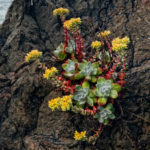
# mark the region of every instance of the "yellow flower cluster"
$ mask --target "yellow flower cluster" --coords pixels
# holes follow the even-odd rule
[[[98,37],[105,37],[110,35],[112,33],[108,30],[105,30],[105,31],[98,34]]]
[[[52,99],[48,102],[49,109],[50,108],[51,108],[53,112],[55,109],[59,109],[59,102],[61,98],[59,96],[58,98]]]
[[[37,50],[33,50],[27,54],[25,58],[26,63],[27,62],[34,61],[39,58],[42,57],[42,52],[40,52]]]
[[[99,49],[102,45],[103,44],[99,41],[95,41],[93,42],[92,42],[91,46],[94,50],[95,47],[95,49]]]
[[[115,38],[112,42],[112,50],[115,51],[119,51],[127,49],[127,45],[130,41],[128,37],[123,37],[125,38]]]
[[[77,140],[84,140],[86,137],[86,131],[83,131],[79,133],[78,131],[75,131],[74,135],[74,139]]]
[[[68,96],[63,96],[61,99],[60,97],[50,100],[48,103],[49,108],[53,109],[51,110],[54,111],[56,109],[61,109],[62,111],[66,111],[70,110],[71,106],[72,106],[72,102],[71,95],[66,95]]]
[[[71,19],[64,22],[64,27],[65,27],[69,30],[73,30],[78,28],[78,25],[82,24],[81,23],[81,19],[79,18],[71,18]]]
[[[65,8],[61,8],[63,7],[56,9],[53,11],[53,15],[56,16],[58,15],[62,17],[64,15],[69,13],[69,10]]]
[[[60,104],[62,111],[66,111],[71,109],[70,108],[72,104],[72,102],[71,95],[67,95],[69,96],[63,96],[60,102]]]
[[[46,69],[44,74],[43,75],[44,78],[48,80],[51,76],[52,78],[57,72],[58,74],[58,70],[54,67],[53,67],[49,69]]]

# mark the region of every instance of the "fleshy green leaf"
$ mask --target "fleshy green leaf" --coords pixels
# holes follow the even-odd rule
[[[97,120],[101,123],[103,123],[104,122],[104,118],[100,118]]]
[[[93,67],[93,66],[91,62],[87,62],[85,61],[84,63],[80,63],[79,66],[80,71],[81,69],[81,74],[86,77],[93,76],[91,75],[96,75],[97,73],[97,68]],[[96,65],[96,64],[95,63],[95,65]]]
[[[83,89],[82,88],[80,85],[76,85],[75,89],[77,90],[75,91],[79,91]]]
[[[95,68],[98,68],[99,66],[99,62],[96,62],[91,65]]]
[[[102,54],[100,52],[97,56],[97,58],[101,60],[102,58]]]
[[[104,125],[106,125],[110,122],[109,121],[107,118],[104,122]]]
[[[86,76],[85,79],[90,81],[91,80],[91,76]],[[82,73],[82,75],[83,75],[83,74]]]
[[[97,75],[101,75],[102,74],[102,70],[99,68],[98,67],[97,74]]]
[[[69,54],[74,53],[76,44],[75,43],[73,40],[70,40],[68,43],[68,45],[66,49],[65,49],[67,53],[71,53]]]
[[[94,93],[91,89],[89,92],[89,96],[91,97],[95,97]]]
[[[108,62],[109,64],[110,60],[110,55],[108,51],[105,51],[105,56],[106,62]]]
[[[115,119],[115,115],[113,114],[111,114],[107,117],[110,117],[108,118],[112,120]]]
[[[103,80],[101,77],[101,80],[99,79],[96,85],[96,86],[98,90],[102,95],[104,97],[109,97],[112,87],[112,81],[108,80]]]
[[[84,76],[79,72],[80,73],[76,73],[74,77],[76,79],[74,80],[79,80],[83,78]]]
[[[88,96],[87,99],[87,103],[91,106],[93,106],[93,99],[92,98]]]
[[[75,100],[79,101],[84,99],[88,96],[89,90],[89,88],[83,88],[74,93],[73,98]]]
[[[120,92],[121,90],[121,86],[119,84],[115,83],[113,83],[113,90],[117,90],[115,91]]]
[[[65,51],[61,51],[58,55],[58,57],[56,57],[60,60],[64,60],[66,57],[67,55],[63,52]]]
[[[63,63],[65,64],[62,64],[62,67],[65,71],[66,66],[67,68],[67,63]]]
[[[64,50],[64,45],[65,44],[61,43],[54,52],[54,54],[57,58],[59,54],[59,53]]]
[[[82,84],[82,87],[85,88],[90,88],[90,85],[88,81],[84,81]]]
[[[111,95],[110,93],[111,98],[116,99],[118,96],[118,92],[115,90],[111,90]]]
[[[110,110],[113,112],[114,109],[112,104],[108,104],[105,109]]]
[[[99,97],[103,97],[103,94],[96,88],[94,91],[95,96]]]
[[[66,71],[70,73],[75,73],[75,62],[71,60],[68,60],[68,62],[65,68],[63,69]]]
[[[63,75],[67,77],[68,77],[68,78],[73,76],[73,74],[68,72],[65,72]]]
[[[100,104],[105,105],[107,102],[107,98],[101,97],[103,98],[99,98],[98,101]]]
[[[97,84],[102,83],[100,82],[107,80],[105,78],[101,77],[99,79],[98,77]]]
[[[96,83],[97,79],[95,76],[92,76],[91,78],[91,82],[94,83]]]

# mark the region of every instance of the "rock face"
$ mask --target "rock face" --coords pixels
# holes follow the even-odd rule
[[[150,61],[150,1],[148,0],[87,0],[19,0],[15,0],[9,9],[5,21],[0,28],[0,150],[66,150],[70,149],[75,150],[150,150]],[[94,38],[92,34],[104,29],[110,29],[114,36],[122,36],[126,35],[130,37],[131,41],[130,48],[128,52],[128,60],[127,83],[120,99],[115,102],[117,120],[113,121],[112,126],[104,127],[102,135],[94,146],[83,143],[80,144],[73,140],[73,132],[77,129],[85,129],[91,125],[86,118],[70,113],[51,112],[47,105],[48,100],[62,94],[56,90],[52,83],[46,83],[42,79],[42,73],[38,68],[36,63],[28,64],[24,63],[24,57],[27,52],[34,48],[38,49],[44,53],[44,57],[43,61],[51,66],[56,64],[51,60],[52,52],[62,40],[62,25],[59,19],[52,16],[52,10],[58,7],[67,7],[71,11],[71,15],[75,17],[80,16],[83,21],[82,29],[84,38],[89,42]]]

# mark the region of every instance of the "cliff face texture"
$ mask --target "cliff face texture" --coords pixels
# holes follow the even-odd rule
[[[150,0],[34,0],[32,5],[32,0],[14,0],[9,10],[5,21],[0,28],[0,150],[88,150],[150,150],[150,62]],[[104,29],[110,29],[114,36],[129,36],[131,40],[130,48],[128,52],[128,63],[129,67],[127,72],[126,85],[119,100],[115,101],[116,114],[116,118],[109,127],[103,127],[103,133],[95,145],[89,145],[85,143],[78,143],[73,140],[73,134],[75,129],[85,129],[92,125],[87,118],[72,113],[62,112],[51,112],[47,105],[49,99],[61,95],[61,92],[57,91],[51,82],[45,82],[42,78],[42,73],[38,68],[36,63],[28,64],[24,63],[24,57],[26,53],[35,48],[43,51],[44,55],[43,61],[50,66],[55,65],[60,66],[51,60],[52,52],[62,40],[62,25],[59,18],[53,17],[52,10],[58,7],[67,7],[71,11],[71,15],[75,17],[80,16],[83,21],[82,29],[84,37],[88,43],[93,39],[92,34]]]

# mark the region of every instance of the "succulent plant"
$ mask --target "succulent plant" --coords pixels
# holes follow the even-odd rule
[[[69,59],[66,64],[65,62],[62,66],[65,71],[64,74],[66,77],[72,77],[75,73],[75,69],[76,65],[75,67],[75,61]]]
[[[66,53],[64,51],[64,45],[65,44],[61,43],[54,52],[54,54],[58,59],[62,61],[63,60],[67,57]]]
[[[66,52],[71,54],[74,53],[75,49],[75,42],[72,40],[71,39],[68,43],[68,45],[65,50],[64,52],[64,45],[65,44],[61,43],[54,52],[54,54],[58,59],[62,61],[63,60],[67,57],[67,56]]]
[[[76,43],[72,40],[71,39],[68,43],[68,45],[66,49],[65,50],[66,52],[71,54],[75,52],[76,47]]]
[[[109,64],[110,60],[110,55],[108,51],[105,51],[105,58],[106,62],[108,62]]]
[[[99,63],[93,63],[85,61],[83,63],[79,63],[79,67],[80,71],[79,73],[85,77],[85,78],[89,80],[93,80],[93,82],[96,82],[96,77],[94,76],[99,75],[101,74],[101,70],[99,68]]]
[[[99,96],[99,100],[98,101],[103,104],[106,104],[108,96],[109,97],[110,97],[114,99],[118,97],[118,93],[121,89],[120,85],[116,83],[114,83],[112,82],[114,81],[105,79],[102,77],[98,79],[97,82],[96,87],[94,91],[94,93],[98,98]]]
[[[81,85],[83,86],[77,85],[76,87],[76,91],[73,96],[73,99],[79,102],[77,103],[80,105],[85,105],[83,104],[87,103],[91,106],[93,106],[95,99],[95,97],[93,93],[90,89],[90,86],[88,82],[85,82]]]
[[[103,125],[107,125],[109,121],[110,118],[111,120],[115,119],[115,115],[112,113],[114,113],[114,109],[112,104],[108,104],[105,108],[103,107],[99,107],[99,112],[93,117],[97,119],[98,119],[99,122],[105,124]]]

